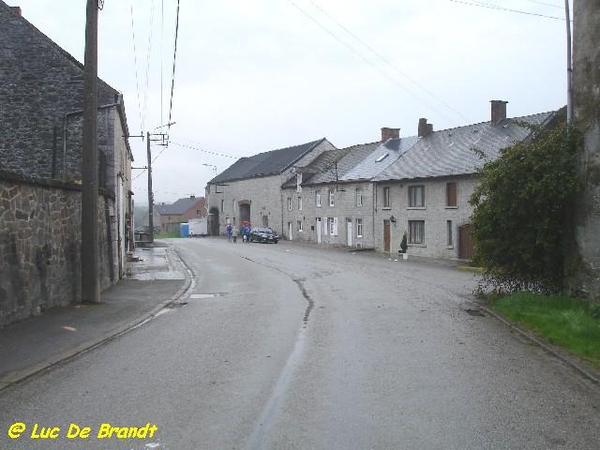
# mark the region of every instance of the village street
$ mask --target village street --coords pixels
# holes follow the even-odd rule
[[[247,244],[207,238],[171,240],[193,276],[192,286],[175,307],[166,309],[151,321],[118,338],[44,374],[0,392],[0,423],[3,427],[0,448],[10,450],[23,448],[34,449],[287,449],[597,449],[600,438],[600,388],[540,348],[512,332],[493,317],[473,314],[475,275],[443,263],[390,260],[380,254],[310,247],[284,241],[277,244]],[[14,422],[61,427],[61,437],[54,440],[10,440],[5,429]],[[96,438],[101,423],[117,426],[156,426],[155,435],[141,439]],[[63,439],[64,430],[72,423],[93,429],[89,439]]]

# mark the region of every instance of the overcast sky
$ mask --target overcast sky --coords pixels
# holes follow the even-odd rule
[[[171,202],[191,194],[203,196],[206,183],[215,174],[209,163],[222,172],[238,158],[327,137],[337,148],[379,140],[381,127],[400,127],[402,136],[415,136],[419,117],[426,117],[436,130],[489,120],[490,99],[507,100],[509,117],[554,110],[566,104],[566,22],[541,16],[565,17],[561,0],[464,0],[252,0],[181,0],[172,114],[169,147],[152,146],[155,202]],[[99,77],[124,94],[130,132],[135,136],[168,123],[174,46],[177,0],[105,0],[99,15]],[[6,0],[12,6],[21,6],[25,18],[80,61],[84,59],[85,0]],[[136,204],[147,203],[147,174],[133,170]],[[146,145],[140,138],[131,138],[136,167],[146,166]],[[490,4],[528,14],[489,8]]]

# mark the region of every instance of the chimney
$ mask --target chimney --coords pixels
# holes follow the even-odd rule
[[[497,125],[501,122],[506,119],[507,116],[506,111],[506,107],[507,101],[497,100],[491,100],[491,121],[492,125]]]
[[[400,128],[394,128],[384,127],[382,128],[381,129],[381,142],[385,142],[390,139],[398,139],[399,137]]]
[[[10,8],[14,14],[20,17],[22,16],[22,11],[20,7],[18,6],[11,6]]]
[[[433,131],[433,124],[428,124],[426,118],[420,118],[418,124],[418,137],[422,137],[425,136]]]

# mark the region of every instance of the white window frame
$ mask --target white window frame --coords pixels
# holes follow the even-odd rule
[[[356,220],[355,218],[356,228],[356,237],[358,238],[363,237],[363,222],[362,218],[357,218]]]
[[[290,210],[291,211],[293,207],[292,204],[292,199],[293,198],[289,197],[287,199],[288,210]]]
[[[408,187],[408,208],[424,208],[426,204],[425,195],[425,185],[414,185]],[[419,196],[415,194],[420,191],[421,194],[420,199],[418,197]],[[419,200],[420,200],[421,205],[419,204]]]
[[[303,222],[300,220],[298,220],[297,223],[298,232],[303,232]]]
[[[330,217],[329,219],[328,217],[328,222],[329,234],[332,236],[337,236],[338,234],[338,218],[336,217]]]
[[[362,189],[358,188],[356,190],[356,206],[358,207],[362,207],[363,205],[363,196]]]
[[[382,194],[383,200],[383,208],[391,209],[391,189],[389,186],[385,186],[384,188],[383,186],[383,196]]]
[[[322,207],[321,191],[320,190],[316,190],[315,193],[315,197],[316,207]]]
[[[408,220],[409,229],[408,238],[408,243],[414,245],[425,245],[425,220]]]
[[[297,202],[298,210],[301,211],[303,210],[303,204],[302,197],[298,197],[297,200],[298,204]]]
[[[330,189],[329,192],[329,206],[331,207],[335,207],[335,191],[332,189]]]

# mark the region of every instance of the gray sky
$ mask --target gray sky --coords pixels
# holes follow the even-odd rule
[[[416,135],[418,118],[426,117],[436,130],[489,120],[489,99],[507,100],[509,117],[557,109],[566,103],[566,22],[536,15],[564,17],[562,0],[493,0],[479,1],[423,0],[181,0],[175,83],[169,148],[153,146],[153,154],[158,156],[153,165],[155,201],[168,203],[191,194],[201,196],[214,171],[203,164],[216,165],[220,173],[236,160],[220,155],[245,156],[327,137],[338,148],[380,139],[380,127],[400,127],[402,136]],[[99,77],[124,94],[131,135],[152,130],[168,122],[177,0],[105,0],[99,23]],[[21,6],[25,18],[80,61],[84,59],[85,0],[8,0],[8,4]],[[147,174],[134,170],[136,203],[147,203]],[[146,142],[131,138],[136,167],[146,165]],[[531,13],[523,14],[473,5],[491,5]]]

